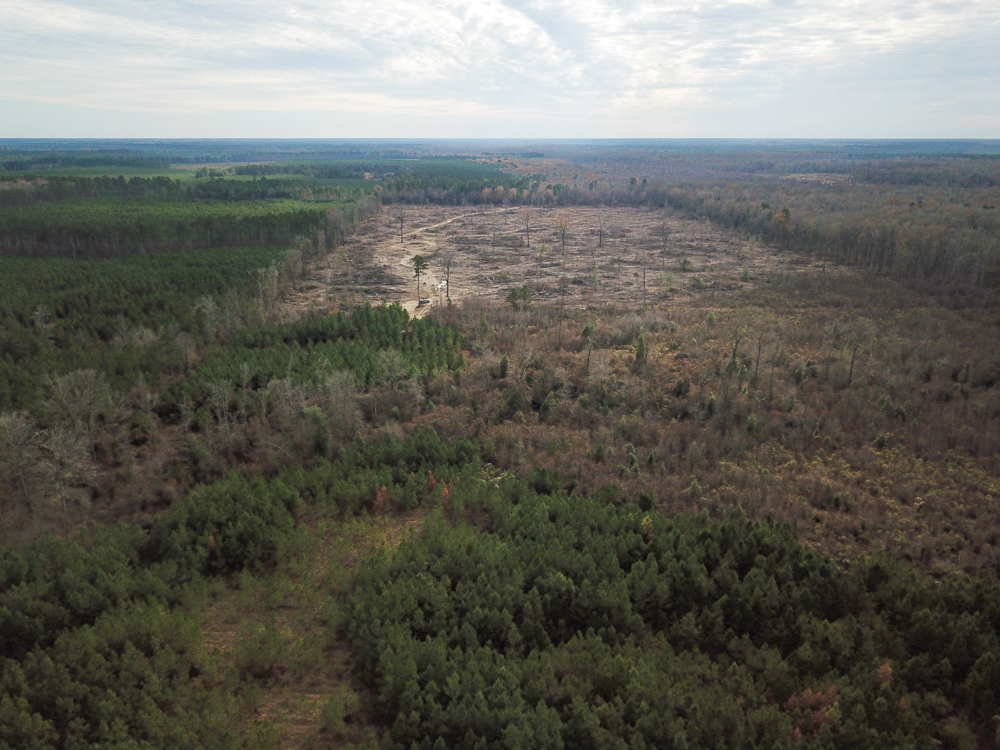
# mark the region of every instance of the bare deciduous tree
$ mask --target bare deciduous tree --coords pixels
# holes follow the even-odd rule
[[[194,308],[195,312],[200,314],[203,318],[206,326],[213,336],[219,336],[225,332],[225,325],[223,313],[216,301],[213,297],[207,295],[202,297],[195,303]]]
[[[90,452],[94,456],[97,428],[101,422],[110,420],[115,414],[118,405],[114,396],[103,375],[95,370],[87,369],[68,373],[48,380],[50,398],[48,404],[49,409],[57,421],[69,426],[77,434],[86,436],[90,447]]]
[[[516,342],[512,353],[514,366],[513,365],[514,376],[518,383],[524,384],[526,376],[528,371],[536,361],[536,351],[529,339],[525,336]]]
[[[257,392],[257,405],[264,423],[268,424],[269,415],[274,414],[280,422],[280,428],[287,427],[292,416],[299,402],[298,392],[292,385],[289,377],[271,379],[264,387]]]
[[[36,328],[45,328],[51,325],[52,315],[48,308],[43,305],[39,305],[31,315],[31,320]]]
[[[380,352],[377,359],[381,369],[384,381],[389,383],[391,391],[395,391],[398,387],[400,383],[408,379],[412,373],[412,369],[406,362],[403,356],[398,350],[389,348]]]
[[[181,425],[182,431],[185,435],[190,429],[193,421],[194,413],[194,407],[189,395],[186,392],[178,402],[178,407],[181,417]]]
[[[197,344],[194,336],[187,332],[181,331],[176,334],[174,338],[174,343],[180,355],[185,373],[189,370],[191,359],[197,348]]]
[[[293,290],[297,291],[297,287],[296,278],[303,273],[304,268],[302,251],[298,248],[287,248],[283,261],[283,270],[285,275],[291,282]]]
[[[93,479],[96,469],[88,452],[85,436],[65,427],[59,426],[46,432],[42,445],[46,459],[46,472],[47,496],[49,500],[60,505],[65,516],[68,512],[70,503],[75,501],[82,513],[83,509],[89,502],[90,493],[89,484]]]
[[[232,435],[230,425],[230,417],[229,400],[231,392],[231,388],[229,382],[217,381],[209,384],[209,396],[218,424],[226,436],[230,450],[232,447]]]
[[[9,466],[20,489],[23,501],[27,504],[29,496],[29,483],[37,474],[39,470],[41,435],[34,421],[26,412],[20,411],[0,414],[0,458]]]
[[[331,422],[342,435],[353,436],[357,423],[357,386],[353,375],[350,371],[340,370],[333,370],[326,375],[323,380],[323,388],[327,401],[327,411]]]
[[[134,406],[139,413],[143,414],[143,418],[148,429],[148,439],[155,448],[157,441],[157,428],[159,420],[154,410],[158,402],[158,396],[147,384],[144,376],[140,374],[138,381],[132,392]]]
[[[243,423],[244,430],[246,430],[248,423],[249,406],[251,394],[250,393],[250,384],[253,379],[253,373],[248,363],[245,361],[241,364],[240,371],[240,379],[239,408],[240,416]]]
[[[258,269],[256,273],[256,283],[258,300],[261,310],[265,317],[268,317],[273,311],[277,302],[278,292],[278,269],[272,265],[268,267]]]

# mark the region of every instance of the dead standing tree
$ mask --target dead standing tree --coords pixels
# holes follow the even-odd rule
[[[737,375],[739,383],[737,389],[737,394],[741,389],[744,376],[746,371],[745,367],[739,358],[739,347],[744,338],[744,332],[737,326],[733,330],[730,356],[730,360],[724,371],[723,396],[723,404],[724,408],[728,408],[730,404],[730,389],[732,378]]]
[[[566,241],[568,230],[570,226],[570,222],[569,217],[564,214],[560,214],[553,220],[553,224],[557,231],[559,236],[561,245],[562,263],[565,264]]]
[[[667,254],[668,240],[671,234],[671,230],[667,222],[666,216],[664,215],[658,234],[661,240],[661,266],[664,268]]]
[[[48,407],[53,416],[58,421],[67,424],[75,433],[86,436],[91,455],[96,459],[96,435],[99,424],[110,421],[117,412],[119,405],[102,373],[89,369],[69,373],[48,379],[50,395]]]
[[[850,387],[852,383],[856,359],[859,350],[871,346],[877,339],[877,326],[870,318],[862,318],[853,322],[847,329],[848,344],[851,350],[851,355],[848,375],[847,376],[846,387]]]
[[[528,208],[521,214],[521,220],[525,230],[526,246],[530,251],[530,233],[531,227],[535,221],[536,217],[536,213],[534,209]]]
[[[608,215],[602,211],[598,213],[597,221],[598,223],[598,233],[599,237],[598,248],[603,248],[603,241],[605,230],[608,220]]]
[[[403,244],[404,242],[404,231],[405,213],[402,208],[398,208],[395,213],[394,216],[395,221],[398,222],[399,229],[400,243]]]
[[[496,250],[498,244],[499,238],[499,234],[500,230],[498,225],[497,225],[496,221],[491,221],[491,239],[490,244],[491,256]]]

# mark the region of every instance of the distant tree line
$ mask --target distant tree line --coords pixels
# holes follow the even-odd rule
[[[64,153],[48,153],[22,154],[0,161],[0,171],[21,172],[39,171],[44,169],[71,168],[118,167],[136,169],[164,168],[169,167],[170,162],[166,157],[156,156],[145,156],[124,152],[120,153],[108,152],[84,155],[62,152]]]
[[[17,182],[0,191],[0,209],[12,208],[34,204],[89,198],[120,198],[137,200],[186,201],[211,200],[238,201],[253,201],[271,199],[300,199],[304,192],[317,199],[334,200],[354,197],[358,190],[325,185],[318,186],[312,182],[290,179],[269,179],[265,176],[251,180],[215,179],[178,180],[165,176],[128,178],[107,176],[91,177],[72,176],[68,177],[49,177]]]
[[[245,245],[269,245],[286,243],[296,236],[313,233],[326,227],[330,206],[295,201],[199,202],[184,203],[150,200],[131,201],[109,198],[65,201],[7,210],[0,214],[0,254],[36,256],[113,257],[143,252]]]

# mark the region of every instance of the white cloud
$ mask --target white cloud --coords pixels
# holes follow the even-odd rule
[[[523,135],[921,135],[904,131],[914,123],[891,114],[924,103],[924,135],[998,135],[1000,75],[996,41],[1000,36],[1000,4],[993,0],[948,3],[919,0],[772,0],[667,2],[588,0],[385,0],[381,2],[292,0],[281,4],[263,0],[145,0],[0,0],[0,135],[28,135],[5,110],[23,112],[25,105],[54,105],[113,113],[200,113],[225,123],[232,112],[333,112],[388,117],[399,135],[415,135],[420,122],[449,117],[495,129],[515,122]],[[868,114],[849,107],[884,99],[877,120],[897,132],[862,133]],[[796,108],[804,89],[812,105],[811,117]],[[287,132],[291,135],[366,135],[362,133]],[[720,113],[731,118],[727,129],[717,127]],[[804,132],[781,132],[794,121]],[[949,100],[949,113],[934,105]]]

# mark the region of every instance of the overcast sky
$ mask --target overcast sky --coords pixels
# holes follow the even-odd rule
[[[744,1],[458,0],[451,2],[375,0],[0,0],[0,137],[1000,137],[1000,0],[937,2],[918,0],[748,0]]]

